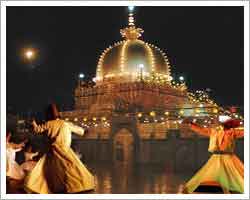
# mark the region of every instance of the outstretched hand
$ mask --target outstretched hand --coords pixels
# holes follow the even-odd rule
[[[22,148],[25,146],[25,142],[22,142],[20,145],[21,149]]]

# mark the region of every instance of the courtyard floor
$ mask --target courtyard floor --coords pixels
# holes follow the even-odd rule
[[[142,193],[147,194],[159,194],[168,193],[175,194],[179,192],[180,186],[192,176],[194,172],[182,173],[175,173],[173,169],[169,166],[165,164],[148,164],[144,165],[140,164],[134,164],[128,163],[116,162],[114,163],[90,163],[86,165],[87,167],[95,177],[96,186],[95,190],[87,193],[106,194],[138,194]],[[22,183],[14,181],[9,181],[7,185],[7,193],[26,193],[23,189]]]

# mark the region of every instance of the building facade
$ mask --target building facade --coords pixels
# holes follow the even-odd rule
[[[221,109],[214,101],[210,99],[207,93],[203,91],[197,91],[193,93],[188,90],[183,77],[176,81],[171,77],[171,66],[167,56],[162,50],[155,46],[142,40],[141,37],[143,30],[136,27],[133,13],[131,10],[128,15],[128,26],[120,30],[123,40],[115,43],[103,51],[97,64],[96,77],[93,78],[94,82],[90,83],[85,81],[80,76],[78,85],[75,90],[75,109],[71,111],[66,111],[61,113],[63,118],[89,129],[89,133],[82,139],[76,139],[74,144],[82,146],[85,156],[90,159],[105,160],[117,160],[124,161],[135,160],[141,162],[161,161],[165,157],[161,157],[162,154],[169,155],[175,155],[179,152],[175,150],[177,146],[183,146],[196,156],[198,145],[207,156],[207,139],[201,138],[194,133],[186,126],[182,124],[182,120],[187,117],[202,121],[204,126],[208,126],[214,122]]]

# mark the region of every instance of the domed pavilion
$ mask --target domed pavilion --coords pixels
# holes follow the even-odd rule
[[[87,85],[84,88],[84,82],[77,87],[75,91],[75,108],[96,115],[104,115],[108,112],[118,111],[125,112],[131,112],[159,110],[163,110],[180,107],[189,104],[186,87],[184,82],[176,85],[171,84],[172,79],[170,69],[170,64],[166,54],[159,48],[140,39],[143,32],[142,28],[137,28],[135,25],[133,13],[130,11],[128,19],[128,26],[120,30],[121,36],[125,39],[115,43],[103,51],[98,62],[96,71],[95,84],[92,88]]]

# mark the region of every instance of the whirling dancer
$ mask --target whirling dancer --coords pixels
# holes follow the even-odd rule
[[[15,160],[16,154],[16,152],[21,151],[23,146],[24,146],[24,143],[17,144],[10,142],[11,137],[11,133],[9,132],[7,133],[6,142],[6,165],[7,163],[6,170],[6,175],[8,179],[21,180],[23,179],[25,174],[24,173],[22,169],[19,165]]]
[[[244,191],[244,168],[243,164],[235,154],[234,155],[235,141],[236,139],[244,136],[244,132],[243,128],[238,130],[240,123],[238,120],[228,119],[219,126],[215,128],[203,128],[192,122],[190,124],[191,129],[201,135],[205,136],[210,137],[209,146],[208,151],[213,154],[204,166],[194,175],[192,179],[185,184],[183,193],[191,193],[195,191],[200,185],[217,186],[221,187],[224,193],[228,193],[232,192],[243,193]],[[184,120],[185,123],[189,122]]]
[[[51,141],[50,147],[48,151],[38,162],[32,171],[28,175],[24,182],[24,187],[27,192],[32,193],[40,193],[44,194],[53,193],[76,193],[80,192],[94,189],[94,177],[81,162],[74,152],[70,147],[71,143],[71,131],[82,136],[84,134],[85,130],[80,127],[74,125],[61,119],[54,103],[48,107],[46,114],[47,116],[47,122],[43,125],[37,125],[35,121],[33,121],[34,133],[40,133],[47,134]]]
[[[32,150],[32,146],[30,144],[26,144],[25,149],[24,155],[25,159],[25,162],[21,164],[21,169],[22,167],[23,171],[27,173],[31,171],[35,166],[37,162],[34,159],[32,159],[40,153],[38,152],[33,153]]]

